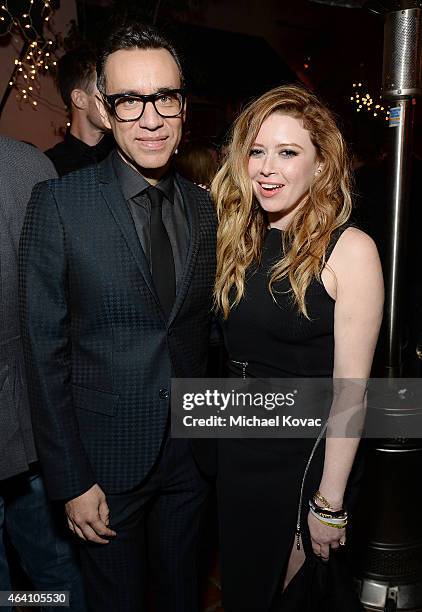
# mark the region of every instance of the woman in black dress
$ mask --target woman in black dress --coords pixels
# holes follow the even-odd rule
[[[369,236],[350,224],[351,202],[348,160],[345,143],[330,112],[313,94],[298,86],[282,86],[263,95],[242,112],[234,126],[228,157],[211,186],[219,216],[216,302],[222,319],[231,376],[266,378],[329,377],[340,380],[340,391],[331,407],[331,416],[342,393],[341,380],[356,379],[364,382],[369,376],[382,315],[383,281],[377,250]],[[309,596],[313,588],[304,562],[318,557],[326,562],[346,541],[347,512],[352,470],[359,439],[326,437],[318,443],[311,439],[235,439],[218,441],[218,491],[224,612],[267,612],[271,610],[326,610]],[[364,406],[365,382],[358,386],[359,405]],[[349,602],[341,610],[361,608]]]

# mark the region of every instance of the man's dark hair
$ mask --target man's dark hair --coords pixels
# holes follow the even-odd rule
[[[70,112],[72,106],[71,97],[71,92],[75,89],[81,89],[91,94],[95,83],[96,57],[96,51],[90,46],[76,48],[68,52],[61,57],[58,64],[56,79],[56,83],[64,103]]]
[[[179,71],[181,83],[181,87],[184,87],[184,77],[180,58],[178,53],[172,43],[157,29],[153,26],[138,22],[131,22],[119,26],[110,33],[107,37],[100,51],[97,62],[97,83],[98,89],[102,92],[106,92],[105,71],[105,65],[108,57],[113,53],[120,50],[137,48],[146,50],[151,49],[164,49],[169,52],[177,64]]]

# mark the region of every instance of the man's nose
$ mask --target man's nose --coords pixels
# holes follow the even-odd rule
[[[158,114],[152,101],[149,101],[145,103],[144,111],[139,121],[140,126],[147,129],[151,130],[155,130],[163,125],[163,118]]]

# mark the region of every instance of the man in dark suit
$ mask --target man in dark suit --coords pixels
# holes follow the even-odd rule
[[[170,377],[197,377],[205,374],[215,261],[215,212],[207,192],[171,172],[171,159],[180,141],[186,109],[180,60],[171,44],[153,28],[131,24],[115,31],[108,39],[97,65],[100,111],[106,126],[112,129],[118,148],[104,162],[35,188],[21,240],[22,314],[35,431],[48,489],[53,498],[65,500],[69,527],[78,535],[91,610],[130,612],[143,608],[146,561],[151,565],[157,611],[188,612],[198,610],[197,555],[200,512],[208,490],[193,461],[188,441],[168,437]]]
[[[25,379],[22,344],[19,325],[18,294],[18,243],[26,208],[33,186],[38,182],[57,176],[52,163],[34,147],[0,135],[0,590],[11,590],[9,567],[4,542],[6,533],[35,589],[46,590],[69,590],[71,595],[71,611],[85,612],[84,596],[80,570],[76,562],[74,547],[68,534],[59,508],[55,508],[47,496],[39,470],[31,423]]]

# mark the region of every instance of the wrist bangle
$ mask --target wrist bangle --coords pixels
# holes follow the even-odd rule
[[[348,521],[347,516],[341,518],[335,519],[334,519],[330,517],[323,517],[318,513],[317,513],[310,508],[310,512],[319,520],[325,524],[328,524],[332,526],[339,526],[341,527],[346,525]]]
[[[338,529],[342,529],[346,527],[347,525],[347,523],[341,524],[343,525],[334,525],[330,523],[328,523],[324,521],[320,520],[320,522],[327,526],[329,526]]]
[[[315,503],[311,498],[309,501],[309,506],[317,513],[321,516],[325,518],[347,518],[347,511],[343,508],[337,511],[333,511],[322,507]]]

